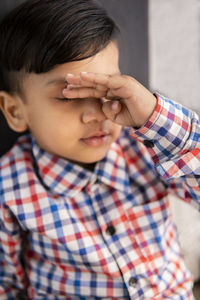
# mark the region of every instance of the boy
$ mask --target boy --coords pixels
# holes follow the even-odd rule
[[[176,231],[169,212],[168,194],[175,193],[185,200],[199,207],[200,199],[199,177],[200,163],[199,123],[197,115],[178,104],[157,95],[153,95],[131,77],[120,74],[118,64],[117,29],[115,24],[93,0],[30,0],[9,14],[0,26],[0,62],[1,72],[0,105],[10,127],[17,132],[29,130],[1,160],[0,167],[1,218],[0,249],[1,270],[0,275],[0,299],[163,299],[193,299],[191,275],[184,265],[177,241]]]

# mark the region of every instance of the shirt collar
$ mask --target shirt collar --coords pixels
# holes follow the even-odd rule
[[[95,181],[101,182],[113,188],[121,191],[125,193],[129,192],[129,180],[122,148],[119,140],[113,143],[108,151],[106,156],[101,161],[97,163],[94,172],[88,170],[63,158],[60,158],[45,151],[39,147],[34,138],[32,138],[32,149],[36,168],[39,176],[42,182],[48,189],[54,193],[62,195],[70,198],[73,197],[83,189],[87,184],[94,184]]]
[[[130,191],[129,177],[126,159],[125,158],[123,148],[121,144],[121,139],[118,139],[118,141],[113,143],[110,148],[103,160],[98,163],[96,167],[96,171],[97,177],[100,181],[111,187],[124,193],[129,193]]]

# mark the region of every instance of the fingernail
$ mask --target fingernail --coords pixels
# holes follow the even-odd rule
[[[70,89],[74,89],[73,88],[72,84],[68,84],[63,90],[64,92],[68,92]]]
[[[69,89],[70,88],[74,88],[78,86],[75,84],[70,84],[72,83],[68,84]]]
[[[84,76],[88,76],[90,74],[88,72],[84,71],[82,72],[81,73],[81,77],[83,75]]]
[[[114,101],[111,106],[112,111],[113,110],[117,110],[118,108],[118,101]]]
[[[68,84],[66,88],[65,89],[66,91],[74,88],[76,86],[72,84]]]
[[[68,72],[67,77],[74,77],[74,74],[69,73]]]

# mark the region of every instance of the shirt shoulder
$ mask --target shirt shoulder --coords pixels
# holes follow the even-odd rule
[[[151,158],[148,150],[146,146],[139,140],[132,136],[132,134],[133,128],[129,127],[126,127],[122,129],[121,133],[117,142],[117,144],[120,147],[124,157],[126,160],[126,157],[130,158],[133,157],[138,156],[138,157],[142,155],[143,157],[149,161],[151,161]]]
[[[20,182],[19,178],[23,176],[23,182],[27,181],[27,172],[34,172],[33,161],[32,157],[31,144],[31,139],[30,135],[25,135],[20,137],[15,144],[6,154],[1,157],[0,162],[0,190],[1,202],[7,199],[15,198],[11,195],[11,191],[13,195],[15,190],[22,189],[23,187],[23,183],[20,187]]]
[[[31,136],[27,134],[20,137],[18,139],[12,148],[0,158],[0,166],[1,170],[8,168],[10,168],[10,162],[11,164],[14,160],[16,162],[21,159],[30,156],[31,152],[31,147],[32,149],[31,142]]]

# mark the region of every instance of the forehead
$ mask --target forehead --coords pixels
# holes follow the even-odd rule
[[[47,73],[39,74],[32,73],[27,76],[24,86],[26,90],[31,86],[32,88],[36,87],[39,88],[62,87],[67,83],[65,77],[67,73],[71,73],[78,74],[83,71],[98,73],[115,74],[119,73],[119,67],[118,62],[119,56],[117,44],[114,42],[110,42],[107,47],[95,55],[89,58],[78,61],[71,62],[62,64],[57,66],[48,72]]]

